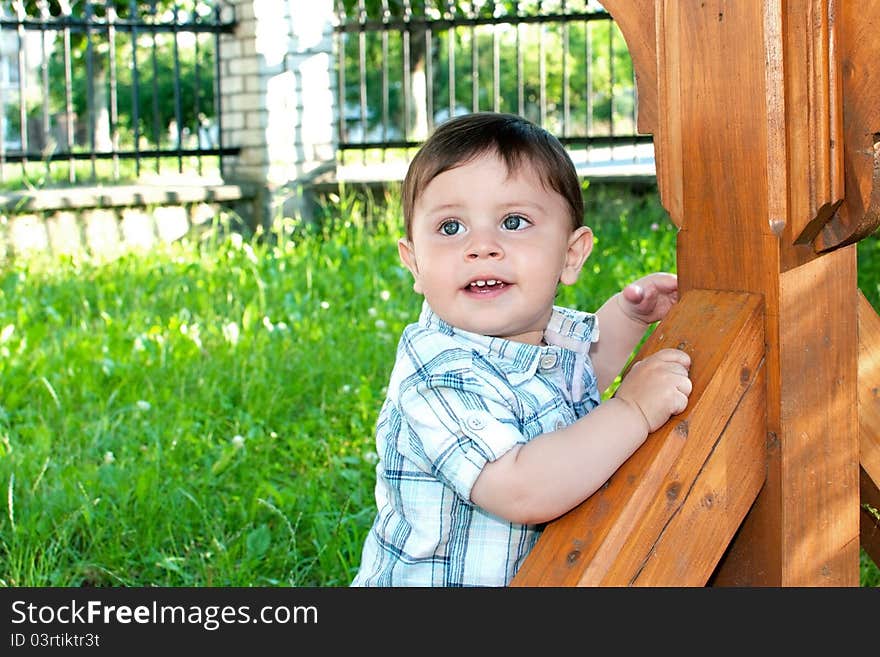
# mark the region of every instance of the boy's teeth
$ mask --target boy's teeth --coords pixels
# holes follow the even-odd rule
[[[494,279],[489,279],[487,280],[478,280],[470,283],[471,287],[477,286],[482,287],[488,285],[493,286],[501,282]]]

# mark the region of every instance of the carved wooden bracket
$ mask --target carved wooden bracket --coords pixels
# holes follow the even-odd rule
[[[829,251],[864,238],[880,227],[880,67],[877,63],[875,40],[880,28],[880,3],[837,0],[789,0],[784,10],[782,2],[765,2],[764,25],[770,48],[775,40],[780,45],[767,62],[767,96],[770,187],[789,190],[787,202],[781,195],[768,210],[770,227],[791,245],[811,244],[816,253]],[[667,46],[677,43],[678,13],[689,9],[683,0],[655,0],[654,9],[630,0],[605,0],[603,4],[616,20],[629,47],[638,86],[640,132],[655,135],[655,152],[659,192],[673,222],[681,227],[681,176],[680,127],[663,119],[664,113],[676,113],[680,86],[678,58],[684,55]],[[723,3],[719,3],[719,20],[723,20]]]

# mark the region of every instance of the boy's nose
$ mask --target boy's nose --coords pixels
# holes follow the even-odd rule
[[[494,239],[484,233],[476,233],[467,247],[466,254],[467,259],[472,260],[482,258],[488,258],[497,259],[503,257],[503,250],[500,244]]]

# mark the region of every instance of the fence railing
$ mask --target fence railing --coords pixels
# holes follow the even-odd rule
[[[223,157],[241,153],[240,144],[224,145],[222,128],[220,39],[228,40],[237,23],[231,0],[0,0],[0,187],[140,179],[143,173],[223,173]],[[485,109],[520,113],[547,127],[572,150],[650,146],[651,137],[637,134],[637,96],[631,59],[616,24],[596,0],[335,0],[337,159],[344,165],[346,153],[360,152],[364,162],[383,161],[389,153],[410,154],[439,122],[452,115]]]
[[[219,69],[219,35],[232,32],[236,22],[232,8],[216,0],[0,0],[0,183],[9,184],[114,179],[139,176],[145,166],[161,174],[163,166],[182,173],[192,167],[201,175],[214,155],[213,166],[222,171],[222,157],[239,151],[221,144]]]
[[[383,160],[390,150],[416,147],[437,124],[452,115],[482,110],[506,111],[526,116],[547,128],[572,150],[649,143],[651,136],[637,134],[637,95],[632,64],[625,42],[612,18],[595,0],[470,0],[336,0],[337,75],[342,107],[338,127],[339,151],[363,151],[364,162],[369,160],[368,152],[380,153]]]

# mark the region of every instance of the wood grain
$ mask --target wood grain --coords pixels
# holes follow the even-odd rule
[[[880,317],[865,296],[860,291],[858,312],[859,324],[858,375],[860,466],[860,544],[876,563],[880,566],[880,517],[874,512],[880,510],[880,418]]]
[[[880,317],[863,294],[858,292],[858,408],[860,455],[860,465],[875,482],[880,482]]]
[[[701,586],[706,585],[764,482],[766,473],[766,392],[765,369],[761,367],[755,380],[744,396],[699,473],[681,506],[669,519],[634,578],[633,584],[637,586]]]
[[[708,469],[706,483],[700,481],[701,473],[746,391],[751,387],[761,367],[763,352],[763,326],[760,297],[741,293],[695,290],[686,293],[641,349],[637,359],[669,346],[686,350],[692,357],[691,377],[694,387],[687,410],[653,434],[614,475],[605,486],[578,507],[549,525],[513,581],[511,586],[559,586],[626,585],[632,583],[674,515],[686,504],[690,494],[713,486],[720,464]],[[707,576],[727,545],[723,530],[711,533],[716,542],[693,547],[686,533],[671,531],[664,541],[665,553],[698,551],[708,566],[696,569]],[[717,507],[714,517],[720,529],[737,525],[753,499],[732,500]],[[762,479],[765,465],[750,460],[753,449],[746,450],[727,466],[757,472]],[[743,438],[735,422],[729,439],[763,442],[763,425],[758,437]],[[751,403],[744,406],[744,411],[763,416]],[[732,454],[724,448],[718,452],[719,457]]]
[[[767,380],[768,479],[718,569],[717,582],[779,586],[858,585],[858,439],[857,435],[855,253],[846,248],[819,256],[803,254],[806,245],[794,245],[790,226],[798,224],[825,194],[817,190],[835,190],[833,166],[816,162],[806,168],[807,178],[797,186],[793,183],[811,157],[826,158],[823,144],[805,145],[801,142],[832,134],[833,116],[823,117],[828,127],[812,126],[809,112],[796,127],[787,122],[801,110],[797,104],[804,85],[828,84],[807,97],[830,98],[834,85],[818,63],[793,80],[768,72],[767,64],[781,53],[802,54],[807,34],[795,31],[797,3],[664,0],[658,0],[658,42],[660,105],[659,136],[666,146],[657,152],[658,159],[674,153],[671,164],[658,161],[658,186],[675,190],[669,212],[679,212],[678,269],[680,288],[745,291],[761,294],[764,300]],[[826,51],[813,42],[816,60],[831,57],[836,46],[825,31]],[[786,134],[787,148],[780,148],[779,125],[797,128]],[[659,178],[671,171],[681,179],[660,184]],[[775,215],[784,209],[788,213],[781,231]],[[820,4],[805,5],[820,13]]]
[[[877,35],[880,31],[880,2],[833,2],[835,9],[834,23],[839,34],[840,84],[843,98],[842,123],[844,146],[844,200],[813,242],[816,251],[822,252],[853,243],[873,233],[880,225],[880,67],[877,63],[880,57]]]

